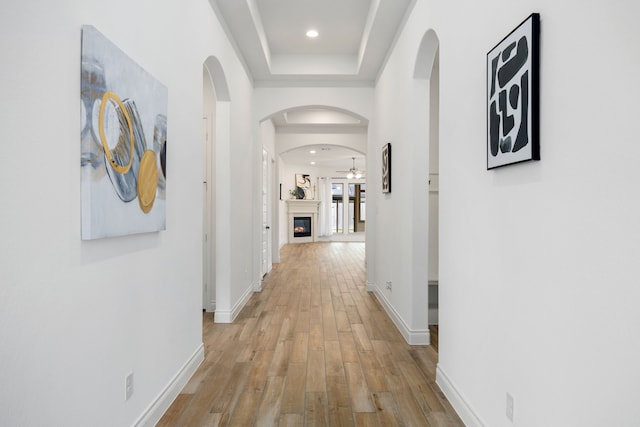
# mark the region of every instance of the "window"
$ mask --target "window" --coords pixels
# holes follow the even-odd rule
[[[344,185],[341,183],[332,183],[332,228],[333,232],[338,233],[342,233],[343,229],[343,205]]]
[[[356,231],[356,211],[355,207],[356,203],[356,189],[357,185],[350,182],[349,187],[349,195],[348,199],[349,207],[348,216],[349,214],[349,232],[352,233]]]
[[[363,232],[365,228],[364,224],[366,216],[366,184],[363,183],[359,184],[353,184],[349,184],[349,196],[348,200],[349,206],[349,232]]]

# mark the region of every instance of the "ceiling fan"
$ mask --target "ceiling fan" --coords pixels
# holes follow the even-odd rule
[[[348,171],[337,171],[335,172],[342,173],[347,173],[347,178],[350,179],[359,179],[363,177],[365,172],[360,170],[355,167],[355,157],[352,157],[353,165]]]

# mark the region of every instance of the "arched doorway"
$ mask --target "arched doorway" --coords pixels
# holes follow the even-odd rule
[[[205,311],[216,311],[215,322],[229,322],[231,317],[229,280],[230,274],[229,260],[230,236],[229,231],[230,213],[228,209],[220,209],[229,204],[229,188],[225,184],[229,179],[229,165],[222,159],[228,159],[230,140],[229,136],[230,96],[226,78],[220,62],[213,56],[207,59],[203,65],[203,212],[203,307]]]
[[[427,253],[428,287],[427,298],[428,320],[431,343],[437,348],[438,344],[439,320],[438,312],[439,304],[439,276],[438,272],[439,258],[439,131],[439,41],[434,30],[428,30],[423,37],[418,51],[414,71],[414,78],[427,80],[427,92],[428,111],[427,115],[428,131],[427,135],[428,151],[428,181],[429,185],[428,208],[428,242]]]
[[[364,240],[364,231],[365,209],[359,209],[361,204],[366,203],[366,175],[348,178],[348,173],[355,161],[359,169],[366,172],[366,161],[368,122],[366,118],[347,110],[329,106],[309,105],[288,108],[271,114],[260,122],[262,144],[268,141],[272,144],[268,149],[273,155],[275,162],[273,189],[276,189],[272,224],[274,245],[274,261],[280,247],[288,242],[287,199],[291,198],[289,193],[295,186],[295,174],[299,173],[310,176],[310,190],[306,196],[320,201],[320,217],[331,218],[332,202],[331,183],[339,181],[344,190],[345,202],[340,206],[344,208],[345,230],[342,240]],[[324,227],[324,220],[317,226],[320,237],[331,240],[325,232],[330,226]],[[264,128],[269,128],[271,132],[263,132]],[[324,195],[328,184],[328,196]]]

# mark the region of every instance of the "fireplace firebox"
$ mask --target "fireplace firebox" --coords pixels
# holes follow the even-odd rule
[[[312,218],[310,217],[294,217],[293,226],[293,237],[308,237],[312,236],[312,228],[311,230]]]

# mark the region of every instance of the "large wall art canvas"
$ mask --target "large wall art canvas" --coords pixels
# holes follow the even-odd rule
[[[81,238],[85,240],[162,230],[166,229],[166,156],[168,89],[138,65],[92,26],[82,26],[81,79]]]
[[[493,48],[487,55],[487,170],[515,163],[540,159],[539,140],[539,33],[540,21],[539,14],[535,13],[530,16]]]

